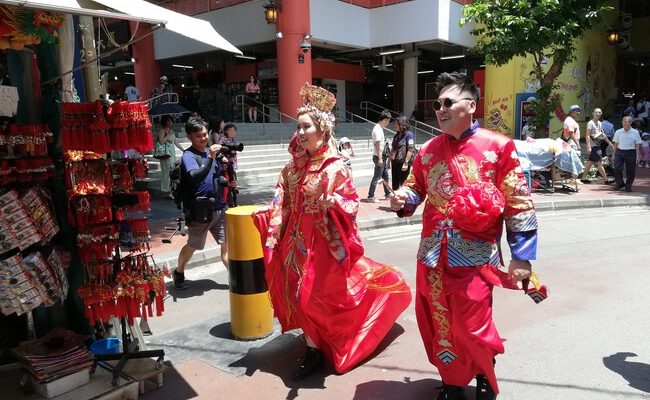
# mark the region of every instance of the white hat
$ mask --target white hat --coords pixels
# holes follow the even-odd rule
[[[581,107],[579,105],[575,104],[569,107],[569,112],[575,111],[577,110],[581,110]]]
[[[160,77],[161,82],[162,81],[166,81],[168,80],[167,76],[164,75]]]
[[[343,137],[339,140],[339,144],[342,145],[346,143],[351,143],[350,139],[347,138],[347,137]]]

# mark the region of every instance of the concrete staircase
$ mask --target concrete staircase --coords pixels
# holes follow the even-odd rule
[[[237,174],[239,187],[247,192],[262,187],[273,188],[281,170],[290,157],[287,151],[287,144],[295,129],[295,122],[290,123],[244,124],[237,124],[238,130],[236,140],[244,144],[244,150],[238,153],[238,169]],[[339,123],[335,130],[337,138],[347,137],[351,140],[355,155],[352,161],[352,171],[355,178],[359,177],[372,176],[374,167],[372,162],[371,131],[374,124],[366,123]],[[159,161],[148,155],[149,172],[148,187],[153,190],[160,190],[160,166]],[[189,147],[189,141],[184,134],[183,127],[178,124],[173,127],[182,147]],[[182,152],[176,148],[176,159],[180,160]],[[418,137],[418,143],[422,143],[429,138]],[[392,133],[386,132],[388,137],[392,137]]]

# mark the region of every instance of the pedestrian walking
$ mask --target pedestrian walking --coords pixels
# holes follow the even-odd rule
[[[160,122],[161,128],[158,132],[156,139],[158,143],[156,145],[157,148],[164,147],[163,156],[157,156],[155,151],[154,156],[159,159],[161,172],[161,191],[165,199],[174,199],[170,191],[170,171],[176,160],[176,156],[174,147],[178,148],[182,153],[184,151],[173,130],[173,118],[169,115],[163,115]]]
[[[614,125],[609,121],[609,116],[603,113],[602,122],[602,127],[603,131],[609,140],[609,142],[605,141],[601,142],[601,154],[604,159],[607,155],[607,147],[614,147],[611,144],[615,131]]]
[[[580,128],[576,120],[581,112],[581,109],[579,105],[573,105],[569,107],[569,112],[565,119],[563,123],[563,132],[561,138],[566,142],[574,149],[579,152],[581,148],[579,143],[580,137]]]
[[[347,372],[372,354],[411,300],[410,290],[399,271],[363,256],[363,247],[355,220],[359,201],[349,169],[331,147],[335,118],[331,111],[336,101],[335,96],[323,88],[306,84],[300,90],[302,105],[298,111],[297,129],[289,145],[290,160],[281,171],[274,197],[269,207],[256,213],[254,218],[261,235],[266,267],[265,273],[274,310],[284,332],[298,328],[302,329],[307,346],[305,354],[293,376],[295,380],[303,379],[321,367],[326,359],[338,374]]]
[[[370,183],[368,192],[367,201],[378,204],[379,200],[375,198],[375,193],[376,185],[380,182],[384,183],[383,185],[385,199],[388,199],[390,194],[387,185],[389,181],[388,170],[389,166],[388,155],[390,151],[390,145],[386,142],[384,130],[392,120],[392,115],[387,109],[381,112],[378,121],[373,128],[372,132],[373,154],[372,158],[374,165],[374,170],[373,177]]]
[[[404,116],[398,116],[395,121],[396,133],[392,141],[390,157],[392,176],[392,189],[395,190],[399,188],[408,176],[415,152],[415,136],[408,124],[408,119]]]
[[[640,161],[641,153],[640,146],[642,141],[638,131],[631,126],[633,120],[631,116],[625,116],[622,121],[623,127],[615,132],[613,143],[615,178],[615,190],[620,190],[625,189],[626,192],[631,192],[633,183],[635,178],[636,168],[636,164]],[[624,171],[626,179],[623,179]]]
[[[468,76],[458,73],[441,73],[436,83],[437,98],[432,104],[443,133],[424,144],[414,161],[413,168],[405,183],[391,198],[391,207],[401,217],[411,216],[419,204],[424,203],[422,238],[417,256],[416,301],[415,308],[418,325],[429,361],[437,367],[443,382],[437,400],[465,400],[463,389],[475,377],[477,382],[476,400],[494,400],[498,391],[494,368],[495,356],[504,352],[503,340],[499,336],[492,318],[492,289],[494,285],[516,290],[517,282],[531,277],[531,261],[536,258],[537,220],[530,192],[522,171],[514,142],[507,136],[481,128],[473,118],[479,99],[479,88]],[[504,223],[512,258],[507,273],[501,271],[500,240]],[[539,286],[539,294],[546,290]]]
[[[589,178],[589,173],[593,165],[595,165],[600,175],[603,179],[605,184],[611,183],[602,164],[602,155],[601,144],[604,142],[613,145],[604,133],[602,123],[600,120],[603,111],[599,108],[594,108],[592,115],[592,119],[588,122],[585,134],[586,148],[589,153],[588,158],[581,181],[583,183],[588,184],[592,182]]]
[[[207,237],[209,231],[221,248],[221,260],[228,269],[226,237],[225,232],[225,213],[227,209],[227,205],[223,195],[224,188],[229,186],[228,181],[223,178],[223,168],[218,159],[221,146],[217,144],[207,147],[208,141],[208,135],[206,123],[200,119],[190,118],[185,125],[186,134],[192,146],[182,153],[181,174],[183,205],[187,226],[187,242],[179,252],[177,267],[172,273],[173,283],[176,289],[186,289],[184,270],[195,251],[204,249]]]

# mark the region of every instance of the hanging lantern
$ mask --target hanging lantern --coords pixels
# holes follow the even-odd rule
[[[614,30],[609,30],[607,34],[607,42],[611,45],[617,44],[618,43],[620,39],[620,35],[618,31]]]
[[[264,5],[265,11],[265,18],[268,24],[276,24],[278,20],[279,7],[279,3],[275,0],[270,0],[269,4]]]

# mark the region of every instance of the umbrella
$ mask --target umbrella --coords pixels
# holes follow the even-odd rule
[[[148,112],[150,116],[172,115],[175,114],[185,114],[191,112],[179,104],[173,103],[165,103],[163,104],[158,104],[152,107]]]

